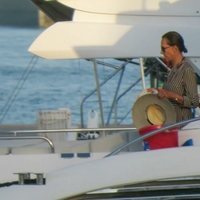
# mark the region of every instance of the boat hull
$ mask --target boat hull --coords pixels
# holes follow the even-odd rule
[[[3,199],[11,199],[14,197],[18,199],[59,199],[68,198],[101,189],[110,188],[154,181],[172,178],[182,178],[192,176],[200,176],[200,166],[199,157],[200,147],[181,147],[179,148],[173,148],[141,152],[130,153],[99,159],[89,162],[77,165],[66,167],[59,170],[53,171],[46,174],[46,181],[45,185],[16,185],[1,188],[0,195]]]

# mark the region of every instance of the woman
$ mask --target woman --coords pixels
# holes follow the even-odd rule
[[[174,106],[177,114],[177,122],[185,120],[192,118],[192,108],[195,108],[199,106],[199,102],[196,76],[193,69],[193,65],[191,61],[184,57],[183,53],[187,53],[187,50],[185,46],[184,41],[182,37],[178,32],[170,31],[163,35],[161,41],[161,51],[167,64],[171,69],[165,82],[163,88],[157,89],[159,98],[168,98]]]

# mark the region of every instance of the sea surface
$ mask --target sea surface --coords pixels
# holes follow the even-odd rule
[[[44,110],[56,110],[60,108],[68,108],[71,112],[72,123],[76,124],[80,122],[80,103],[84,97],[94,90],[96,84],[92,62],[83,59],[73,60],[47,60],[38,58],[36,64],[31,65],[33,55],[27,51],[32,42],[43,29],[33,28],[0,27],[0,124],[29,124],[36,123],[38,118],[38,112]],[[117,114],[119,120],[124,118],[124,114],[128,116],[124,119],[125,123],[131,123],[131,109],[136,98],[142,88],[141,81],[138,86],[126,93],[125,97],[119,99]],[[107,120],[108,112],[108,108],[112,107],[112,102],[118,82],[120,78],[120,74],[118,74],[103,86],[101,91],[103,104],[103,108],[105,113],[104,119]],[[140,68],[136,65],[127,65],[124,74],[118,96],[122,94],[125,89],[129,88],[131,84],[137,80],[140,76]],[[92,109],[96,110],[99,114],[99,104],[96,104],[97,96],[95,92],[84,104],[84,115],[85,123],[87,123],[87,113]],[[100,77],[100,82],[106,80],[115,70],[111,67],[107,67],[102,65],[98,65],[98,73]],[[120,66],[123,62],[112,59],[100,60],[103,61]]]

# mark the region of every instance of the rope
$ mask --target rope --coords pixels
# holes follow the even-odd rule
[[[23,86],[29,75],[32,71],[38,59],[36,56],[33,56],[29,63],[27,67],[24,71],[21,77],[13,91],[6,102],[1,111],[0,118],[0,123],[2,123],[11,107],[13,103],[16,99],[16,98]]]

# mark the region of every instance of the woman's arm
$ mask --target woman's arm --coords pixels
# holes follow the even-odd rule
[[[190,67],[188,67],[185,71],[183,75],[183,81],[185,89],[185,95],[182,97],[184,98],[183,105],[186,107],[198,107],[199,105],[199,101],[197,85],[197,78],[192,68]]]

